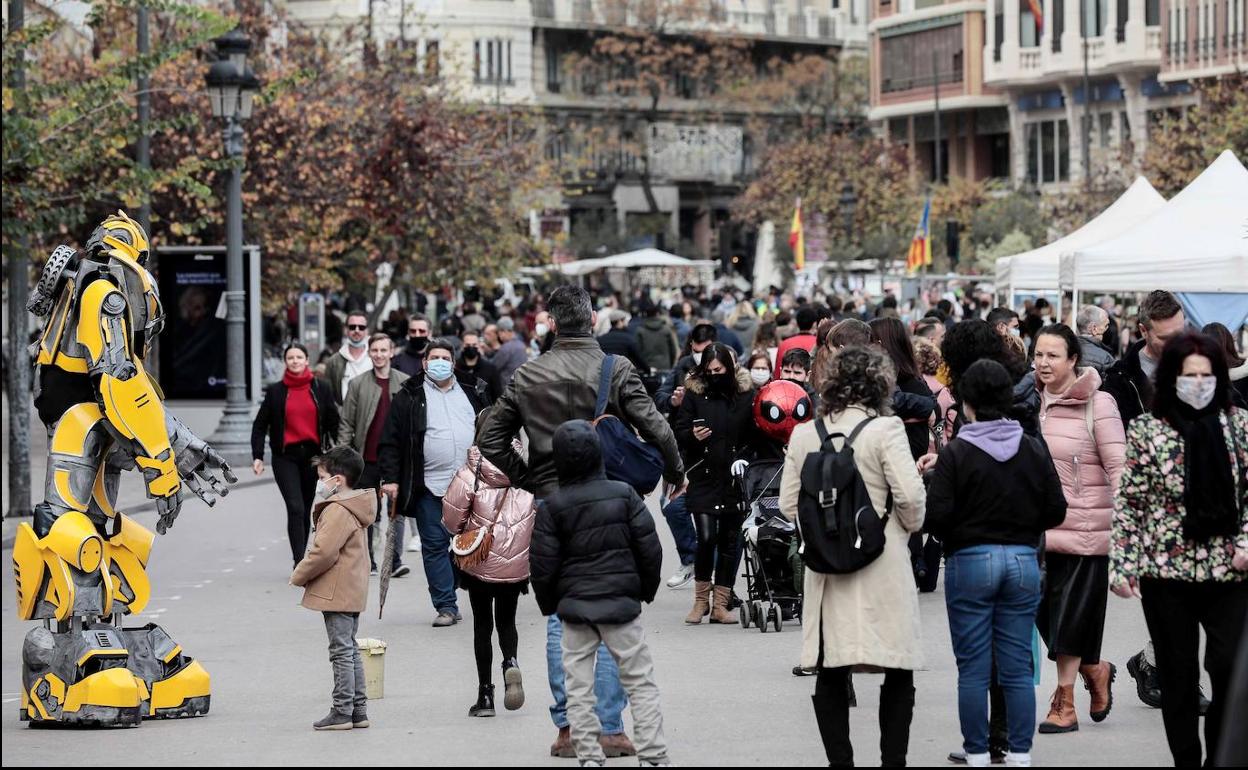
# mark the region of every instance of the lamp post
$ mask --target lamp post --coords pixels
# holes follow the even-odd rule
[[[854,215],[856,207],[856,196],[853,185],[849,182],[845,182],[842,186],[838,202],[845,234],[845,253],[840,262],[841,266],[841,277],[844,282],[849,263],[855,255],[855,251],[853,247],[854,225]]]
[[[250,118],[259,81],[245,64],[252,42],[241,30],[235,29],[214,41],[219,59],[211,65],[206,78],[213,116],[222,120],[225,151],[231,163],[227,195],[227,289],[225,293],[227,313],[227,381],[225,410],[217,429],[209,441],[229,462],[245,464],[250,460],[250,407],[246,388],[244,271],[242,256],[242,171],[244,163],[244,141],[243,122]]]

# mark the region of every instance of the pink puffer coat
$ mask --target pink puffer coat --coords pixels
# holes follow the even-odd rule
[[[535,502],[532,493],[511,486],[508,478],[502,471],[481,456],[478,447],[474,445],[469,450],[467,463],[456,472],[443,499],[443,525],[453,536],[469,529],[492,525],[493,544],[485,561],[465,570],[471,575],[485,582],[500,583],[520,582],[529,578],[529,548],[535,520]]]
[[[1092,367],[1081,369],[1075,382],[1065,394],[1053,399],[1045,397],[1040,412],[1041,429],[1062,484],[1068,507],[1065,522],[1046,533],[1046,551],[1086,556],[1108,555],[1114,496],[1118,489],[1125,463],[1125,433],[1115,400],[1110,394],[1099,391],[1101,377]],[[1091,409],[1092,431],[1089,431],[1089,408]]]

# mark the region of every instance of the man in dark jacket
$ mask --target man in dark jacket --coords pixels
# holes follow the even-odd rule
[[[679,350],[676,334],[671,324],[660,315],[660,307],[656,304],[650,303],[643,306],[644,320],[636,333],[638,346],[646,369],[664,372],[671,370],[677,358]]]
[[[603,766],[606,756],[599,742],[600,725],[594,714],[595,661],[603,644],[616,657],[630,699],[639,759],[644,766],[668,763],[653,665],[640,622],[641,603],[654,601],[661,577],[662,549],[647,505],[627,483],[607,480],[598,438],[592,424],[582,419],[564,422],[554,433],[553,444],[559,488],[539,505],[529,555],[532,584],[543,615],[558,616],[563,626],[561,663],[566,677],[567,713],[576,755],[583,765]]]
[[[452,626],[460,619],[455,591],[455,575],[448,553],[449,536],[442,524],[442,498],[453,475],[465,461],[475,433],[476,417],[485,406],[485,384],[469,374],[454,374],[452,366],[452,350],[449,344],[435,341],[428,346],[423,371],[405,381],[394,399],[383,430],[378,450],[381,490],[391,498],[391,515],[401,514],[414,518],[421,540],[422,559],[432,602],[437,613],[434,627]]]
[[[649,372],[642,357],[635,338],[627,329],[629,315],[623,311],[615,310],[610,313],[611,326],[609,331],[597,338],[599,344],[605,354],[612,354],[626,358],[633,363],[639,372]]]
[[[1088,305],[1080,309],[1076,317],[1076,326],[1080,347],[1079,364],[1092,367],[1103,377],[1106,370],[1114,364],[1116,358],[1112,351],[1101,342],[1102,338],[1109,325],[1109,316],[1103,309],[1094,305]]]
[[[1184,313],[1177,299],[1169,291],[1157,290],[1150,293],[1140,305],[1138,323],[1143,339],[1133,345],[1119,361],[1105,371],[1102,389],[1115,397],[1124,426],[1151,408],[1155,373],[1166,343],[1182,332],[1186,324]]]
[[[590,332],[596,320],[587,291],[580,288],[564,286],[551,293],[548,308],[556,339],[550,351],[520,367],[493,409],[477,443],[483,456],[505,473],[513,484],[534,492],[539,499],[552,495],[559,487],[553,444],[555,430],[569,419],[593,419],[604,353]],[[630,361],[617,359],[609,380],[608,410],[636,428],[643,439],[661,449],[665,461],[664,480],[678,486],[683,480],[684,471],[675,438],[666,420],[659,414]],[[603,646],[599,659],[596,688],[605,749],[615,757],[636,753],[623,733],[622,713],[624,698],[615,662]],[[556,703],[551,716],[561,733],[551,751],[555,756],[573,756],[564,695],[564,670],[558,652],[563,627],[552,617],[548,623],[548,672]],[[512,446],[512,441],[523,427],[529,439],[529,462],[524,461]]]
[[[497,368],[483,356],[481,337],[477,332],[466,330],[461,335],[462,345],[455,367],[456,373],[470,375],[485,384],[484,400],[487,406],[495,402],[502,391],[501,379]]]
[[[422,370],[426,349],[430,341],[430,324],[427,318],[420,314],[413,314],[408,321],[406,345],[393,357],[392,367],[410,377],[416,376]]]

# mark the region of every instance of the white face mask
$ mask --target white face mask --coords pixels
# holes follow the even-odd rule
[[[358,341],[347,337],[347,342],[349,346],[354,349],[359,349],[367,347],[368,342],[367,338]]]
[[[548,324],[542,323],[537,323],[535,326],[535,333],[538,338],[544,338],[549,332],[549,328]]]
[[[338,485],[335,484],[332,488],[329,485],[327,479],[318,479],[316,486],[315,495],[317,499],[326,499],[330,497],[338,491]]]
[[[753,383],[760,386],[768,382],[771,377],[771,371],[768,369],[755,368],[757,369],[751,369],[750,376]]]
[[[692,352],[692,358],[694,365],[700,365],[702,360],[702,352]]]
[[[1014,327],[1009,330],[1011,335],[1017,338],[1021,338],[1021,329],[1018,327]]]
[[[1203,410],[1212,402],[1216,392],[1217,382],[1216,377],[1179,376],[1176,380],[1176,394],[1180,400],[1194,409]]]

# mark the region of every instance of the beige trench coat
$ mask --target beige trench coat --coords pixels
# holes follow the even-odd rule
[[[843,575],[822,574],[805,569],[801,665],[808,668],[818,665],[821,631],[823,644],[823,666],[829,668],[858,665],[915,670],[923,667],[919,606],[908,547],[909,534],[923,527],[926,491],[912,459],[902,421],[896,417],[878,417],[859,434],[854,444],[855,458],[876,510],[883,513],[890,489],[893,496],[893,510],[887,526],[885,551],[873,562],[857,572]],[[819,438],[813,421],[795,427],[786,455],[780,497],[780,511],[792,521],[797,517],[801,469],[808,454],[819,450]],[[828,432],[848,434],[869,415],[863,408],[855,407],[824,418]]]

